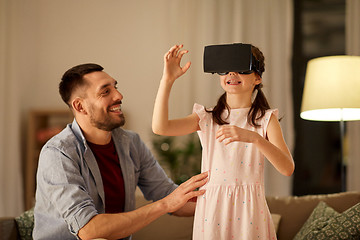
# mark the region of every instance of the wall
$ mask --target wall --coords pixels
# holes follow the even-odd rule
[[[22,211],[22,187],[21,149],[19,140],[21,135],[20,127],[20,109],[19,88],[18,81],[13,78],[13,74],[11,68],[11,52],[10,48],[12,39],[10,35],[11,31],[10,22],[11,15],[10,0],[0,0],[0,216],[9,215],[11,216]]]
[[[164,33],[169,31],[168,18],[168,8],[169,2],[165,0],[145,1],[141,0],[129,1],[110,0],[104,1],[77,1],[65,0],[57,1],[35,0],[0,0],[1,14],[0,35],[0,48],[1,52],[0,65],[0,109],[1,113],[0,126],[0,216],[8,215],[12,216],[20,214],[23,210],[22,203],[22,168],[21,163],[26,151],[26,136],[29,111],[33,109],[67,109],[66,105],[62,101],[58,93],[58,83],[63,73],[69,68],[80,63],[95,62],[104,66],[106,71],[119,81],[119,90],[124,94],[123,109],[127,117],[126,127],[138,132],[149,146],[152,137],[151,128],[151,119],[153,103],[158,85],[162,72],[162,56],[172,44]]]
[[[19,79],[21,83],[18,94],[21,100],[20,108],[23,119],[26,119],[26,115],[31,108],[65,108],[57,89],[61,75],[69,68],[80,63],[93,62],[101,64],[105,70],[119,81],[119,91],[124,94],[123,108],[127,118],[127,127],[141,133],[148,140],[147,134],[150,130],[152,107],[157,88],[157,84],[162,72],[162,56],[173,43],[169,43],[167,37],[162,33],[167,31],[167,16],[166,11],[167,1],[156,1],[157,11],[150,10],[155,1],[106,1],[107,5],[102,1],[51,1],[13,1],[12,6],[13,15],[11,27],[13,30],[12,34],[13,78]]]

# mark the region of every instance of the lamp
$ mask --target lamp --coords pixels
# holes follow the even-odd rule
[[[360,56],[330,56],[312,59],[308,62],[307,67],[300,115],[302,119],[318,121],[340,121],[341,149],[341,159],[342,167],[341,172],[342,190],[346,191],[345,166],[343,152],[344,147],[343,143],[344,139],[344,121],[349,121],[360,120]]]

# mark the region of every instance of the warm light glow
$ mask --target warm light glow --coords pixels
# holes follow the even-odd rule
[[[308,120],[325,121],[345,121],[360,120],[360,56],[332,56],[330,57],[323,57],[314,59],[309,61],[307,67],[300,117]]]
[[[357,109],[355,108],[351,109],[325,109],[311,110],[303,112],[300,114],[301,118],[310,120],[325,121],[339,121],[343,120],[347,121],[358,120],[360,119],[360,108]]]

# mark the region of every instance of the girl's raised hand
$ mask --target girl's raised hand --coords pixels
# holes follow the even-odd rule
[[[237,141],[252,143],[257,139],[260,135],[253,131],[248,130],[232,125],[222,125],[216,133],[216,138],[219,142],[223,142],[226,145],[232,142]]]
[[[184,46],[182,45],[174,45],[164,56],[164,65],[163,78],[167,79],[171,81],[174,81],[186,72],[189,68],[192,62],[187,62],[182,68],[180,65],[181,60],[184,54],[188,53],[188,51],[186,50],[179,50]]]

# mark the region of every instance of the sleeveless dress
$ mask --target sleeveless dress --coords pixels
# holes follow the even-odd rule
[[[275,230],[265,197],[264,184],[264,156],[253,144],[242,142],[233,142],[225,146],[224,144],[215,139],[216,133],[220,126],[213,121],[211,113],[207,113],[202,105],[195,104],[193,110],[198,115],[200,119],[199,123],[200,129],[198,133],[202,146],[202,172],[209,171],[209,182],[201,188],[206,190],[205,194],[198,197],[194,220],[193,235],[193,240],[229,240],[233,239],[240,240],[268,239],[272,240],[276,238]],[[250,108],[241,108],[239,109],[231,109],[229,117],[227,111],[224,111],[223,118],[232,125],[258,132],[262,137],[266,138],[266,131],[270,118],[272,114],[278,115],[278,109],[267,110],[265,116],[258,122],[262,127],[255,128],[247,123],[247,115]]]

